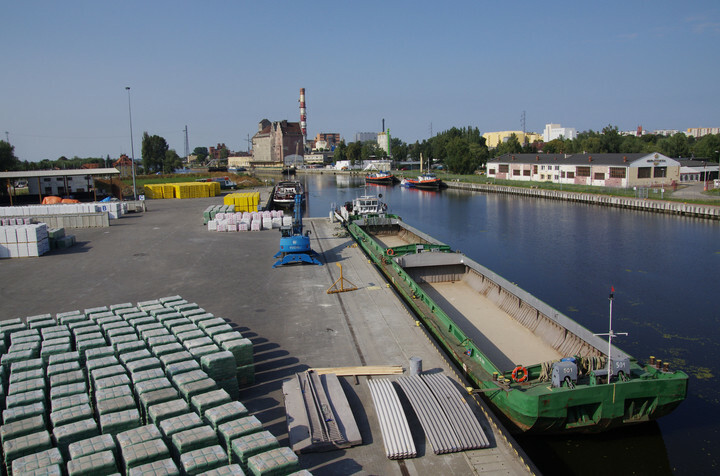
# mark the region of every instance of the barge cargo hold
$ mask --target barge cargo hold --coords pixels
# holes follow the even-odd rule
[[[349,232],[371,258],[447,353],[492,404],[520,430],[539,433],[592,432],[653,420],[669,413],[683,401],[687,394],[688,377],[683,371],[672,371],[653,362],[643,364],[614,346],[611,352],[611,367],[608,366],[608,343],[560,312],[466,256],[405,223],[395,215],[380,215],[354,219],[347,224]]]

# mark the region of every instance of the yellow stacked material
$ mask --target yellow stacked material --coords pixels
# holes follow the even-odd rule
[[[229,205],[235,205],[235,212],[258,212],[259,196],[259,192],[247,192],[245,193],[234,193],[226,195],[224,199],[224,204]]]
[[[162,185],[145,185],[144,190],[146,198],[151,199],[159,199],[163,198],[163,192]]]
[[[150,199],[189,198],[204,198],[220,195],[220,184],[216,182],[189,182],[187,183],[173,183],[145,185],[144,187],[146,198]]]
[[[174,187],[170,184],[163,184],[162,186],[163,194],[162,198],[169,199],[169,198],[173,198],[175,197],[174,192]]]

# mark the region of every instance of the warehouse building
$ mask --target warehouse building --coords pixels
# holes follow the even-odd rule
[[[556,183],[624,188],[639,187],[669,186],[680,181],[680,162],[658,153],[636,153],[632,154],[576,154],[572,155],[556,154],[506,154],[487,161],[487,177],[507,180],[552,182]]]
[[[95,169],[78,169],[0,172],[0,182],[5,186],[5,190],[14,192],[9,196],[10,202],[19,195],[13,185],[19,181],[27,181],[27,192],[25,196],[31,200],[41,203],[44,197],[49,195],[63,197],[74,195],[80,195],[84,197],[95,199],[95,187],[94,180],[98,177],[111,177],[121,175],[117,168],[97,168]]]

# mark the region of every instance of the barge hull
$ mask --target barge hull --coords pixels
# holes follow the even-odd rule
[[[683,401],[687,393],[687,375],[680,371],[666,372],[649,365],[641,366],[636,360],[613,346],[612,353],[613,362],[625,359],[629,362],[628,379],[619,379],[608,384],[602,380],[603,365],[607,364],[607,343],[563,314],[461,254],[451,252],[448,246],[405,224],[395,216],[370,217],[350,223],[347,229],[432,334],[443,349],[464,373],[482,392],[487,400],[521,431],[549,433],[566,432],[594,432],[655,419],[669,413]],[[491,348],[496,344],[489,339],[481,343],[457,321],[445,309],[447,302],[434,299],[428,291],[429,283],[449,282],[463,280],[479,295],[486,297],[509,317],[540,338],[560,356],[578,357],[585,366],[583,381],[572,388],[565,386],[552,388],[547,375],[548,367],[556,358],[545,361],[514,362],[510,352]],[[528,369],[529,381],[520,383],[511,380],[511,371],[515,364],[524,365]],[[384,246],[383,241],[398,243],[394,235],[403,235],[406,245]]]

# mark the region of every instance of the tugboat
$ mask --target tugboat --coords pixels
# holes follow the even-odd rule
[[[366,183],[376,184],[383,185],[394,185],[396,179],[394,175],[389,172],[377,171],[366,175],[365,180]]]
[[[433,173],[426,173],[418,176],[416,179],[412,178],[407,178],[403,180],[403,184],[408,188],[416,188],[426,190],[439,190],[443,188],[447,187],[447,185]]]
[[[295,195],[301,195],[304,199],[304,189],[300,181],[282,181],[276,184],[273,193],[273,203],[277,206],[284,208],[289,208],[295,205]]]

